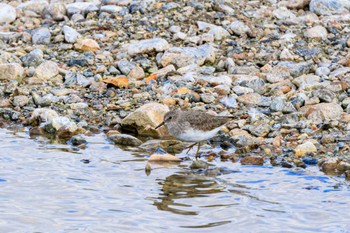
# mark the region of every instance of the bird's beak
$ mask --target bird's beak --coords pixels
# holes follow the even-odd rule
[[[156,127],[154,128],[157,129],[164,125],[164,121]]]

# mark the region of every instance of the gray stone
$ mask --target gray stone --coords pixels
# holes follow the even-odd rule
[[[169,47],[169,45],[167,41],[161,38],[154,38],[152,39],[148,39],[135,42],[131,43],[128,47],[128,53],[130,56],[134,56],[140,54],[145,54],[155,52],[161,52],[167,50]]]
[[[209,104],[214,102],[216,98],[211,94],[201,94],[200,96],[202,101],[205,103]]]
[[[16,20],[16,9],[10,5],[4,3],[0,3],[0,23],[10,23]]]
[[[38,66],[35,71],[35,76],[40,79],[47,80],[48,80],[55,76],[59,74],[58,66],[55,62],[49,61],[45,61]]]
[[[74,2],[76,3],[71,3],[66,5],[67,12],[68,16],[71,16],[75,14],[82,14],[82,15],[86,14],[90,12],[94,12],[98,11],[98,8],[94,2]]]
[[[117,62],[118,69],[123,73],[121,74],[128,75],[132,69],[136,67],[136,64],[125,59],[123,59]]]
[[[321,76],[325,76],[330,74],[330,69],[327,67],[318,67],[315,72],[316,75]]]
[[[331,103],[336,97],[335,93],[330,90],[324,89],[320,89],[322,90],[317,90],[313,92],[313,96],[316,97],[317,97],[323,102]]]
[[[32,34],[32,43],[35,44],[49,44],[51,40],[51,34],[49,29],[45,27],[40,27],[42,28],[35,29]]]
[[[232,90],[233,90],[235,94],[240,95],[251,93],[255,92],[254,91],[253,89],[246,87],[238,86],[234,86]]]
[[[296,77],[300,76],[303,74],[308,74],[310,71],[312,67],[313,63],[305,62],[298,63],[290,62],[283,61],[278,63],[278,66],[286,67],[289,71],[291,75],[291,76]]]
[[[250,88],[254,90],[256,92],[260,94],[264,94],[266,90],[265,81],[260,78],[256,76],[246,75],[234,75],[234,84],[237,84],[241,86]]]
[[[217,40],[221,40],[226,37],[230,36],[229,32],[223,28],[223,27],[208,23],[200,21],[197,22],[197,23],[199,30],[204,31],[209,31],[206,33],[213,35],[216,41]]]
[[[62,30],[63,30],[64,35],[65,37],[65,41],[69,43],[74,43],[78,40],[77,39],[81,37],[80,33],[79,33],[74,29],[71,27],[65,25]]]
[[[49,6],[46,7],[43,12],[43,18],[50,18],[56,21],[62,21],[66,15],[67,13],[66,7],[64,3],[56,2],[52,2],[54,3],[50,3]]]
[[[48,2],[45,0],[30,0],[32,1],[27,1],[18,5],[17,8],[23,11],[31,11],[36,13],[40,15],[41,15],[44,9],[48,6]]]
[[[130,135],[124,134],[114,134],[115,135],[111,135],[109,138],[111,141],[118,145],[131,146],[138,146],[142,144],[142,141],[138,139],[137,138]]]
[[[288,69],[286,67],[280,66],[275,66],[270,72],[266,74],[266,80],[271,83],[276,83],[284,80],[289,78],[290,77],[290,73]]]
[[[167,50],[162,57],[160,61],[160,62],[162,66],[166,66],[170,64],[172,64],[178,67],[182,67],[190,65],[202,65],[207,61],[212,63],[215,62],[215,48],[210,45],[206,44],[196,47],[173,47]]]
[[[13,101],[13,105],[16,107],[22,107],[28,104],[29,103],[29,99],[28,97],[23,95],[18,95],[20,96],[15,96]]]
[[[238,20],[237,20],[233,22],[228,26],[228,30],[234,34],[238,36],[241,36],[250,32],[250,28],[247,26],[242,22]]]
[[[131,0],[103,0],[102,3],[104,5],[114,5],[123,6],[127,6],[133,1]]]
[[[304,35],[308,38],[319,38],[324,40],[327,39],[327,35],[328,33],[326,28],[322,26],[318,25],[311,28],[307,29]]]
[[[320,77],[315,75],[309,74],[310,75],[305,75],[299,76],[299,77],[294,79],[292,82],[301,89],[310,90],[310,89],[314,89],[320,85]]]
[[[271,111],[278,112],[282,112],[282,111],[284,108],[286,104],[285,97],[281,96],[279,96],[274,98],[273,97],[270,107]]]
[[[83,136],[79,135],[74,135],[76,136],[72,136],[70,140],[70,143],[74,146],[78,146],[83,144],[87,144],[87,142],[85,138]]]
[[[339,14],[343,12],[344,10],[344,8],[340,0],[311,0],[309,7],[310,7],[310,11],[317,14],[318,15],[325,16],[323,15],[331,16],[329,15]]]
[[[106,12],[112,14],[118,13],[118,12],[122,11],[123,8],[121,6],[111,5],[105,5],[101,7],[100,10],[102,12]]]
[[[0,64],[0,80],[16,80],[21,81],[24,76],[24,70],[22,66],[20,64],[16,63],[7,63],[3,64]]]
[[[21,60],[24,66],[27,67],[36,67],[41,64],[44,60],[43,59],[43,54],[42,50],[38,49],[34,49],[29,53],[25,55],[21,56]]]
[[[254,135],[254,136],[263,137],[267,135],[270,131],[271,129],[270,125],[265,122],[261,122],[257,121],[254,125],[249,126],[249,129],[250,133]]]

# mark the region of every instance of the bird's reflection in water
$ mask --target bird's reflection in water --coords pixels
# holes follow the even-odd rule
[[[163,210],[172,212],[176,214],[189,215],[195,215],[199,214],[195,211],[188,211],[180,209],[174,207],[192,207],[188,205],[175,202],[178,199],[189,198],[204,197],[210,194],[222,192],[225,188],[222,186],[211,177],[204,176],[200,174],[183,172],[185,173],[174,174],[167,177],[164,181],[160,182],[160,184],[162,187],[162,192],[154,204],[159,210]]]
[[[246,198],[263,203],[278,204],[278,203],[267,200],[260,199],[254,195],[254,192],[260,189],[250,187],[245,185],[226,181],[227,180],[218,177],[223,174],[234,173],[237,171],[231,171],[217,168],[215,169],[208,169],[201,172],[188,171],[184,171],[171,175],[167,177],[159,183],[162,187],[162,191],[154,202],[153,204],[160,210],[168,211],[176,214],[187,215],[198,215],[198,211],[193,211],[194,206],[182,203],[176,200],[182,199],[207,197],[219,193],[227,193],[227,195],[232,197],[232,202],[223,204],[224,203],[212,203],[209,205],[202,205],[198,207],[209,207],[222,206],[239,205],[240,198]],[[191,208],[192,206],[192,210],[185,210]]]

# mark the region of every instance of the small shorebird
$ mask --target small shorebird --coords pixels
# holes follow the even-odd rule
[[[165,114],[163,122],[154,129],[156,129],[164,125],[166,126],[170,134],[180,140],[188,142],[196,142],[188,148],[187,154],[192,147],[198,144],[197,152],[195,156],[198,157],[199,149],[200,151],[201,142],[209,139],[215,136],[221,128],[221,127],[234,118],[234,116],[216,116],[206,113],[202,111],[194,111],[196,110],[184,111],[177,110],[173,111],[170,111]]]

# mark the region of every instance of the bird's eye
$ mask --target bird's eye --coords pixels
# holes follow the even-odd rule
[[[167,118],[170,120],[173,118],[171,117]]]

